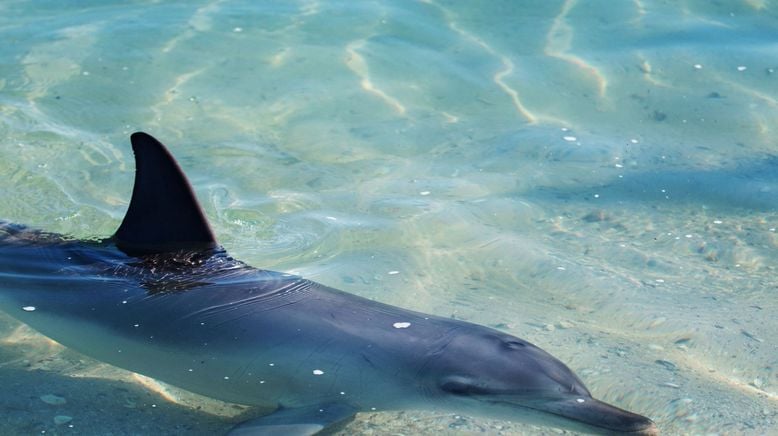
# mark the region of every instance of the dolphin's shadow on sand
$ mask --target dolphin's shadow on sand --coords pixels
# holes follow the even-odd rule
[[[621,177],[616,176],[606,183],[575,188],[540,187],[520,195],[525,198],[542,201],[547,201],[550,197],[556,201],[573,202],[597,200],[597,204],[605,206],[626,203],[669,204],[697,204],[718,209],[745,209],[766,212],[778,211],[778,156],[769,156],[760,160],[739,162],[727,168],[701,169],[675,169],[660,171],[647,171],[641,172],[625,169]]]
[[[198,409],[169,401],[160,394],[135,383],[100,377],[75,377],[60,373],[55,369],[50,370],[35,368],[63,358],[57,354],[66,353],[66,360],[77,359],[88,367],[99,363],[67,349],[62,351],[54,350],[48,353],[42,350],[31,357],[29,343],[21,342],[17,344],[4,344],[0,349],[0,416],[0,435],[63,434],[96,435],[116,434],[151,435],[167,434],[174,435],[203,435],[224,434],[239,421],[246,420],[245,416],[231,418],[214,415]],[[40,397],[51,394],[64,398],[67,403],[59,405],[45,403]],[[55,416],[71,416],[73,421],[57,425],[54,421]],[[7,326],[0,320],[0,338],[5,338]],[[26,360],[32,357],[38,361]]]

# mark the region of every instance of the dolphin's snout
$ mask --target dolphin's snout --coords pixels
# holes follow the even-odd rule
[[[659,435],[659,431],[654,422],[648,418],[619,408],[593,398],[578,398],[560,401],[546,405],[545,409],[550,412],[595,428],[600,432],[607,434],[624,434],[646,436],[654,436]]]
[[[651,423],[646,428],[635,433],[636,435],[645,436],[659,436],[660,433],[659,430],[653,422],[649,422]]]

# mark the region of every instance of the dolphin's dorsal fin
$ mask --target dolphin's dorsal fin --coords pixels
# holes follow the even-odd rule
[[[217,243],[202,210],[186,177],[174,158],[162,143],[146,133],[138,132],[131,135],[131,141],[136,163],[136,175],[130,205],[122,223],[114,235],[113,239],[118,247],[127,254],[136,255],[150,254],[187,249],[206,249],[215,247]]]

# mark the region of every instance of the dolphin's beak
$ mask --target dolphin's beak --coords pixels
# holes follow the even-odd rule
[[[654,423],[648,418],[616,407],[601,401],[590,397],[586,398],[574,398],[544,403],[539,409],[592,427],[605,434],[625,434],[647,436],[659,436],[659,431]]]

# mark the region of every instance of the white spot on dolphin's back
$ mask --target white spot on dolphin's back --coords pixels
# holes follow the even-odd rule
[[[324,373],[323,371],[319,369],[316,369],[311,372],[315,375],[323,375]]]
[[[36,310],[36,307],[34,306],[25,306],[21,309],[27,312],[31,312]]]
[[[395,322],[393,325],[394,328],[399,329],[403,329],[407,328],[411,326],[411,323],[409,322]]]

